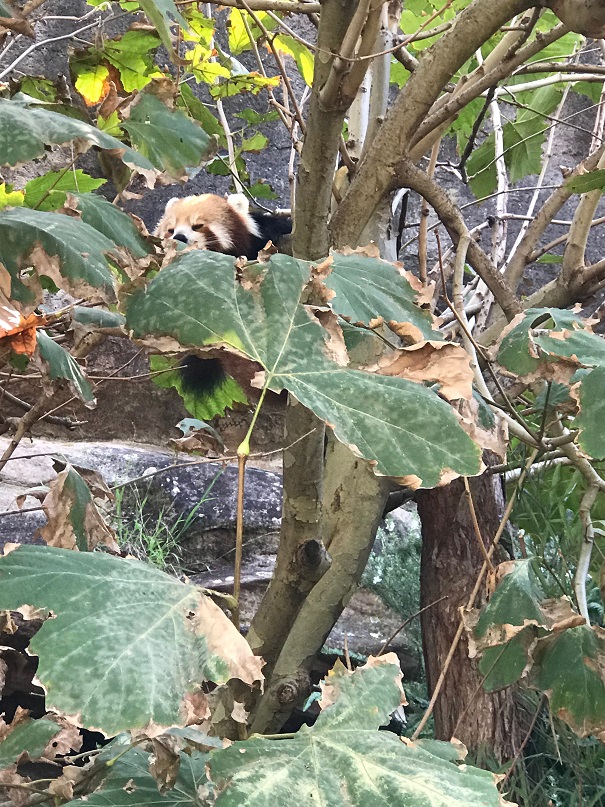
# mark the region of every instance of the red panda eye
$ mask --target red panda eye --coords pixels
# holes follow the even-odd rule
[[[170,236],[172,236],[174,234],[174,230],[175,229],[171,228],[167,230],[167,234]]]
[[[204,227],[205,225],[202,223],[191,226],[193,227],[191,229],[197,232],[201,231]]]

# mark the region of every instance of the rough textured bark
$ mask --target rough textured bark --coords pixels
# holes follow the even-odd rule
[[[337,53],[355,11],[355,3],[327,0],[322,5],[317,43],[318,50],[315,62],[313,88],[297,179],[295,221],[292,243],[294,256],[309,260],[325,257],[329,249],[327,222],[329,216],[333,179],[344,117],[347,109],[325,110],[320,103],[319,94],[331,71],[334,58],[332,54]]]
[[[483,563],[483,556],[473,526],[469,504],[462,480],[457,480],[446,487],[417,493],[418,509],[422,523],[421,600],[422,607],[447,597],[421,615],[425,662],[429,689],[432,693],[460,622],[459,608],[466,604]],[[469,660],[467,641],[463,636],[454,655],[434,710],[435,738],[447,740],[454,736],[472,750],[487,748],[501,761],[512,758],[520,743],[516,707],[512,690],[489,694],[485,692],[476,661]],[[484,545],[489,545],[499,525],[504,503],[499,480],[487,474],[469,481]]]

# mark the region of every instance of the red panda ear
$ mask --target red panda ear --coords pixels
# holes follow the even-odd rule
[[[227,197],[227,203],[238,213],[243,216],[248,215],[249,211],[249,202],[247,197],[243,194],[232,194]]]
[[[173,197],[167,202],[164,213],[168,212],[168,211],[176,202],[180,201],[180,197]]]

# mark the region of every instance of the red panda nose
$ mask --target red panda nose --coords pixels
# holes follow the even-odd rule
[[[188,240],[187,236],[182,233],[178,233],[174,235],[173,236],[173,240],[177,240],[185,244],[188,244]]]

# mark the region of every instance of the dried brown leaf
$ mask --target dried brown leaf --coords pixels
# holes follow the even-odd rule
[[[48,787],[48,791],[58,799],[65,801],[72,801],[74,794],[74,788],[83,778],[86,773],[84,768],[71,765],[63,768],[61,776],[57,779],[52,781]]]
[[[27,783],[26,779],[18,774],[16,765],[12,765],[8,767],[0,770],[0,789],[3,790],[6,788],[6,793],[13,804],[17,807],[22,807],[28,802],[31,797],[31,790],[16,788],[11,788],[11,785],[23,785]]]
[[[208,698],[206,694],[200,690],[194,693],[188,693],[185,697],[183,703],[184,723],[188,726],[198,724],[209,718],[211,713]]]
[[[78,541],[72,518],[72,513],[82,513],[82,502],[77,501],[72,489],[67,489],[66,485],[69,474],[69,468],[56,475],[58,477],[49,484],[49,492],[42,504],[44,510],[48,520],[45,526],[37,530],[36,537],[41,537],[48,545],[68,549],[78,549]],[[88,549],[91,550],[99,544],[104,545],[114,551],[119,551],[119,547],[115,541],[113,532],[105,523],[93,502],[89,500],[84,507],[83,522],[78,525],[83,528],[87,538]]]
[[[49,742],[44,752],[43,756],[50,759],[72,753],[76,753],[81,750],[83,739],[79,727],[58,714],[49,713],[44,717],[51,720],[62,728]]]
[[[152,745],[153,751],[151,756],[149,769],[151,774],[157,782],[160,794],[173,787],[176,781],[180,766],[179,741],[177,737],[165,734],[160,737],[152,739]]]
[[[440,393],[448,400],[467,399],[472,398],[472,384],[474,376],[471,368],[469,354],[460,346],[450,342],[425,341],[410,347],[388,353],[379,360],[376,366],[366,368],[381,375],[400,377],[419,383],[430,382],[440,384]]]
[[[250,647],[245,639],[236,629],[226,630],[228,621],[222,610],[211,600],[207,597],[200,597],[200,603],[195,615],[190,623],[197,634],[204,636],[209,652],[220,656],[227,664],[232,678],[236,678],[251,686],[257,682],[262,683],[264,677],[261,671],[264,662],[262,658],[250,654]]]

